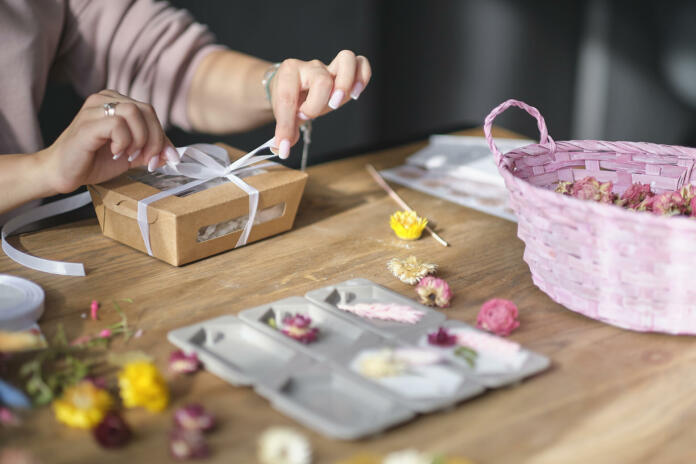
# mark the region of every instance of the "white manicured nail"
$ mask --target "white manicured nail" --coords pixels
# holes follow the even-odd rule
[[[180,160],[179,154],[177,150],[170,146],[167,146],[164,151],[165,157],[171,162],[175,164],[179,164]]]
[[[140,148],[139,150],[138,150],[129,156],[128,161],[131,162],[138,158],[141,152]]]
[[[279,157],[283,159],[284,159],[288,158],[290,150],[290,141],[286,139],[282,140],[279,146]]]
[[[335,90],[331,96],[331,97],[328,103],[328,106],[333,109],[337,109],[341,103],[344,97],[344,92],[341,90]]]
[[[306,121],[310,119],[310,118],[301,111],[298,113],[298,117],[301,119]]]
[[[123,151],[122,151],[118,153],[113,155],[113,160],[117,160],[123,155]]]
[[[159,155],[156,155],[152,157],[148,163],[148,171],[150,172],[154,172],[157,168],[160,160]]]
[[[353,100],[357,100],[359,97],[364,88],[364,85],[360,82],[356,82],[354,85],[350,95]]]

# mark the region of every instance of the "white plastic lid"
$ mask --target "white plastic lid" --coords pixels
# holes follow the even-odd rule
[[[5,330],[24,330],[30,327],[43,315],[45,293],[40,286],[29,280],[5,274],[0,274],[0,329]]]

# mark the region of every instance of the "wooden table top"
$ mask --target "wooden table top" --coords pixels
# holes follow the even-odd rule
[[[553,359],[550,370],[513,387],[492,391],[447,411],[422,416],[379,436],[354,443],[330,440],[296,425],[248,388],[235,388],[205,371],[190,377],[170,379],[174,405],[160,415],[132,409],[123,414],[137,435],[127,448],[107,452],[99,448],[88,433],[58,425],[47,407],[30,414],[21,428],[0,430],[0,442],[30,449],[45,463],[162,462],[168,460],[168,435],[175,406],[198,401],[218,415],[220,427],[210,435],[211,463],[254,463],[257,437],[270,425],[295,425],[311,439],[317,463],[331,463],[364,450],[381,454],[410,447],[441,453],[466,456],[478,463],[686,462],[695,454],[693,440],[696,417],[696,350],[689,337],[634,333],[593,321],[558,306],[533,285],[523,256],[523,244],[516,236],[516,224],[402,187],[395,188],[412,207],[432,218],[451,247],[444,248],[428,235],[416,242],[398,241],[388,227],[388,218],[397,208],[363,169],[368,161],[380,169],[400,164],[425,141],[309,168],[310,177],[294,228],[290,232],[180,268],[170,266],[102,236],[95,218],[15,238],[26,249],[45,258],[85,262],[87,277],[62,277],[31,271],[0,255],[0,271],[31,279],[46,290],[46,309],[40,325],[49,337],[61,323],[70,339],[95,331],[95,323],[81,317],[94,299],[107,303],[114,299],[133,298],[134,304],[124,306],[131,324],[144,330],[143,337],[113,344],[113,351],[144,350],[165,370],[169,353],[175,348],[165,338],[169,330],[357,277],[367,278],[410,297],[414,290],[391,276],[385,266],[388,258],[415,255],[440,265],[440,275],[448,281],[456,296],[446,316],[473,324],[482,301],[495,297],[512,299],[519,305],[521,326],[510,338]],[[104,319],[117,317],[103,310]],[[500,130],[498,136],[512,135]]]

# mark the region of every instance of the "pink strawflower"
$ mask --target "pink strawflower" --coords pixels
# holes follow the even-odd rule
[[[91,302],[90,309],[90,316],[92,320],[98,320],[98,317],[99,303],[96,299]]]
[[[202,458],[208,457],[210,453],[208,446],[201,431],[179,428],[175,428],[170,435],[170,451],[172,456],[177,459],[182,460]]]
[[[683,197],[677,192],[665,192],[655,196],[652,202],[652,212],[657,215],[672,216],[682,214],[686,206]]]
[[[112,335],[112,331],[109,329],[104,329],[99,332],[99,337],[103,338],[107,338],[111,336]]]
[[[453,294],[449,286],[445,280],[431,276],[425,276],[418,284],[415,288],[421,303],[430,306],[436,306],[442,308],[449,307]]]
[[[212,429],[215,425],[215,421],[214,416],[209,413],[199,404],[189,404],[176,410],[174,414],[174,422],[177,427],[189,430],[195,430],[203,432],[206,432]]]
[[[636,183],[627,188],[621,196],[622,206],[632,209],[636,209],[643,201],[654,196],[649,184]]]
[[[299,314],[293,315],[284,315],[282,322],[281,332],[287,336],[305,344],[310,343],[315,341],[318,335],[319,329],[311,326],[312,321],[310,317]]]
[[[190,374],[199,370],[200,366],[200,362],[196,353],[187,354],[181,350],[176,350],[170,354],[169,361],[169,370],[176,374]]]
[[[500,336],[506,336],[519,326],[518,315],[518,308],[512,301],[496,298],[488,301],[483,304],[477,317],[477,327],[481,328]]]
[[[447,347],[454,346],[457,342],[457,336],[450,333],[447,329],[443,327],[439,327],[437,331],[431,333],[427,335],[429,344],[443,347]]]

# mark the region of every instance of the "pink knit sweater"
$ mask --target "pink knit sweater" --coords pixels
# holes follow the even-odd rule
[[[25,153],[37,151],[43,147],[37,116],[49,79],[68,80],[81,96],[85,96],[106,88],[113,89],[132,98],[152,103],[163,125],[173,124],[186,129],[189,125],[186,112],[186,98],[197,62],[205,55],[219,46],[212,45],[213,37],[206,27],[195,22],[187,12],[173,8],[165,2],[150,0],[0,0],[0,153]]]

